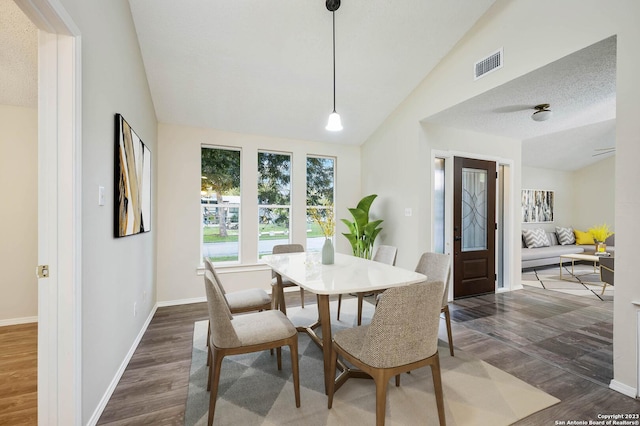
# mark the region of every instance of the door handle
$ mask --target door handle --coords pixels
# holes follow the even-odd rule
[[[462,240],[461,236],[454,236],[454,241],[460,241]]]

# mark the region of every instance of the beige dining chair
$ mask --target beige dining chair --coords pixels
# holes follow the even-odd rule
[[[267,310],[271,309],[272,299],[267,292],[262,289],[256,288],[249,289],[232,292],[226,292],[223,286],[221,286],[222,290],[231,312],[233,314],[256,311]],[[222,282],[218,275],[212,262],[206,257],[204,261],[205,269],[210,271],[221,284]]]
[[[427,365],[431,368],[438,414],[440,425],[445,425],[444,404],[438,350],[438,333],[440,313],[444,282],[424,282],[401,287],[390,288],[381,295],[377,308],[370,324],[343,330],[336,332],[333,337],[330,370],[335,378],[337,356],[341,357],[373,378],[376,388],[376,425],[382,426],[385,422],[387,385],[391,377],[396,376],[396,386],[399,386],[399,375]],[[335,391],[335,380],[329,380],[328,395],[328,408],[331,410]]]
[[[448,299],[449,287],[451,276],[451,255],[445,254],[430,252],[426,252],[422,254],[415,271],[427,276],[427,282],[442,281],[445,285],[442,302],[441,312],[444,313],[448,339],[450,355],[454,357],[454,350],[452,336],[450,314],[448,304]]]
[[[281,347],[287,345],[290,349],[295,401],[296,407],[300,407],[300,395],[298,357],[298,337],[296,328],[284,314],[277,310],[269,310],[235,316],[232,315],[221,287],[211,271],[206,270],[204,279],[208,306],[211,330],[209,345],[209,350],[212,360],[207,387],[210,393],[208,425],[212,425],[214,417],[222,363],[224,356],[250,353],[275,348],[278,356],[278,369],[281,370]]]
[[[212,262],[208,258],[204,258],[205,270],[211,272],[219,284],[228,306],[231,313],[234,314],[257,311],[270,310],[272,303],[272,299],[265,290],[257,288],[243,290],[232,292],[226,292]],[[210,339],[211,328],[208,326],[207,343],[207,347]],[[207,367],[211,363],[210,352],[207,358]]]
[[[391,265],[395,265],[397,254],[397,247],[386,245],[380,245],[377,249],[372,259],[372,260]],[[361,325],[362,317],[363,300],[365,293],[363,292],[358,292],[357,295],[358,310],[357,315],[357,325]],[[338,295],[337,319],[339,320],[340,318],[342,295]],[[384,291],[384,290],[377,290],[372,293],[378,294]]]
[[[279,309],[286,314],[286,305],[284,299],[284,294],[283,289],[287,287],[293,287],[298,285],[291,281],[272,271],[272,284],[273,306],[274,309]],[[272,254],[280,254],[304,252],[304,247],[300,244],[282,244],[278,245],[275,245],[272,250]],[[300,286],[301,307],[304,308],[304,289]],[[275,286],[280,282],[279,291],[274,291],[279,287]]]

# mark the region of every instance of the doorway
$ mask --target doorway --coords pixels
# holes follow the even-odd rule
[[[17,5],[38,29],[38,262],[39,266],[38,292],[38,423],[49,425],[73,425],[82,423],[81,390],[81,336],[80,332],[81,302],[81,135],[81,74],[80,31],[58,0],[14,0]]]
[[[496,255],[495,251],[496,229],[496,163],[491,161],[459,157],[454,157],[453,219],[453,298],[460,298],[495,292],[496,274],[495,263]]]

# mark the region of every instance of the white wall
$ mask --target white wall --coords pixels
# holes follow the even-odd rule
[[[82,62],[82,306],[82,414],[84,424],[91,418],[121,365],[152,309],[155,301],[155,247],[157,222],[153,216],[151,233],[114,239],[114,113],[121,113],[152,152],[152,204],[157,200],[157,123],[128,2],[124,0],[105,1],[93,0],[61,0],[65,8],[81,32]],[[106,206],[98,206],[98,186],[105,186],[107,195]],[[137,303],[137,316],[134,317],[133,303]]]
[[[306,222],[295,218],[306,217],[306,155],[336,156],[336,195],[335,206],[338,218],[349,217],[348,208],[356,205],[360,198],[360,147],[276,138],[165,124],[160,124],[158,135],[158,166],[161,171],[158,178],[158,302],[168,302],[205,297],[203,279],[196,271],[201,266],[200,251],[200,229],[201,225],[200,202],[201,175],[200,168],[201,148],[203,144],[242,148],[241,188],[243,200],[241,212],[242,230],[242,266],[219,269],[227,291],[250,287],[262,287],[270,291],[271,271],[262,265],[257,265],[258,210],[257,205],[257,150],[271,150],[292,153],[292,242],[306,243]],[[338,224],[335,240],[337,252],[351,253],[348,241],[339,233],[347,230],[343,224]]]
[[[522,223],[522,229],[542,228],[548,231],[555,231],[555,226],[564,227],[572,226],[584,231],[585,229],[581,228],[574,224],[573,213],[574,208],[573,203],[573,195],[574,191],[573,184],[572,172],[530,167],[522,167],[522,189],[547,190],[554,191],[554,221],[549,223]]]
[[[581,230],[586,230],[594,226],[606,223],[610,228],[615,229],[615,166],[616,160],[613,156],[572,173],[573,189],[573,219],[574,227]]]
[[[575,229],[584,231],[596,225],[606,223],[615,230],[615,156],[613,156],[576,171],[565,171],[528,167],[522,167],[522,189],[529,189],[554,190],[554,223],[522,224],[522,228],[534,228],[539,227],[553,232],[556,226],[571,226]]]
[[[0,194],[2,194],[3,206],[0,210],[0,270],[2,274],[0,281],[0,325],[37,320],[37,281],[35,273],[37,262],[37,175],[37,109],[32,108],[0,105],[0,172]]]
[[[633,240],[640,232],[640,223],[637,219],[640,203],[639,191],[640,171],[636,163],[640,152],[637,136],[640,132],[640,105],[636,102],[640,95],[640,56],[636,53],[640,41],[640,28],[636,22],[640,12],[640,1],[620,0],[604,3],[598,0],[567,0],[563,1],[541,0],[535,2],[498,0],[494,5],[399,107],[392,113],[362,147],[363,192],[371,192],[390,179],[397,183],[398,193],[388,195],[402,204],[429,205],[429,201],[419,185],[424,181],[424,153],[429,151],[429,140],[421,134],[419,121],[431,115],[525,74],[617,33],[617,50],[616,211],[616,288],[614,330],[614,388],[635,392],[637,385],[637,327],[636,308],[630,301],[640,301],[640,287],[634,284],[635,273]],[[469,72],[475,60],[500,47],[504,47],[505,61],[503,68],[475,82]],[[417,237],[427,241],[431,239],[429,226],[421,226]],[[513,263],[520,264],[519,249],[514,248]],[[379,167],[388,161],[393,166],[402,165],[402,169]]]

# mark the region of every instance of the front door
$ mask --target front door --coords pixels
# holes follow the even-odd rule
[[[496,195],[496,162],[456,157],[454,161],[454,220],[453,224],[454,236],[454,298],[458,298],[494,292],[496,279],[495,266],[495,236],[496,224],[495,217]]]

